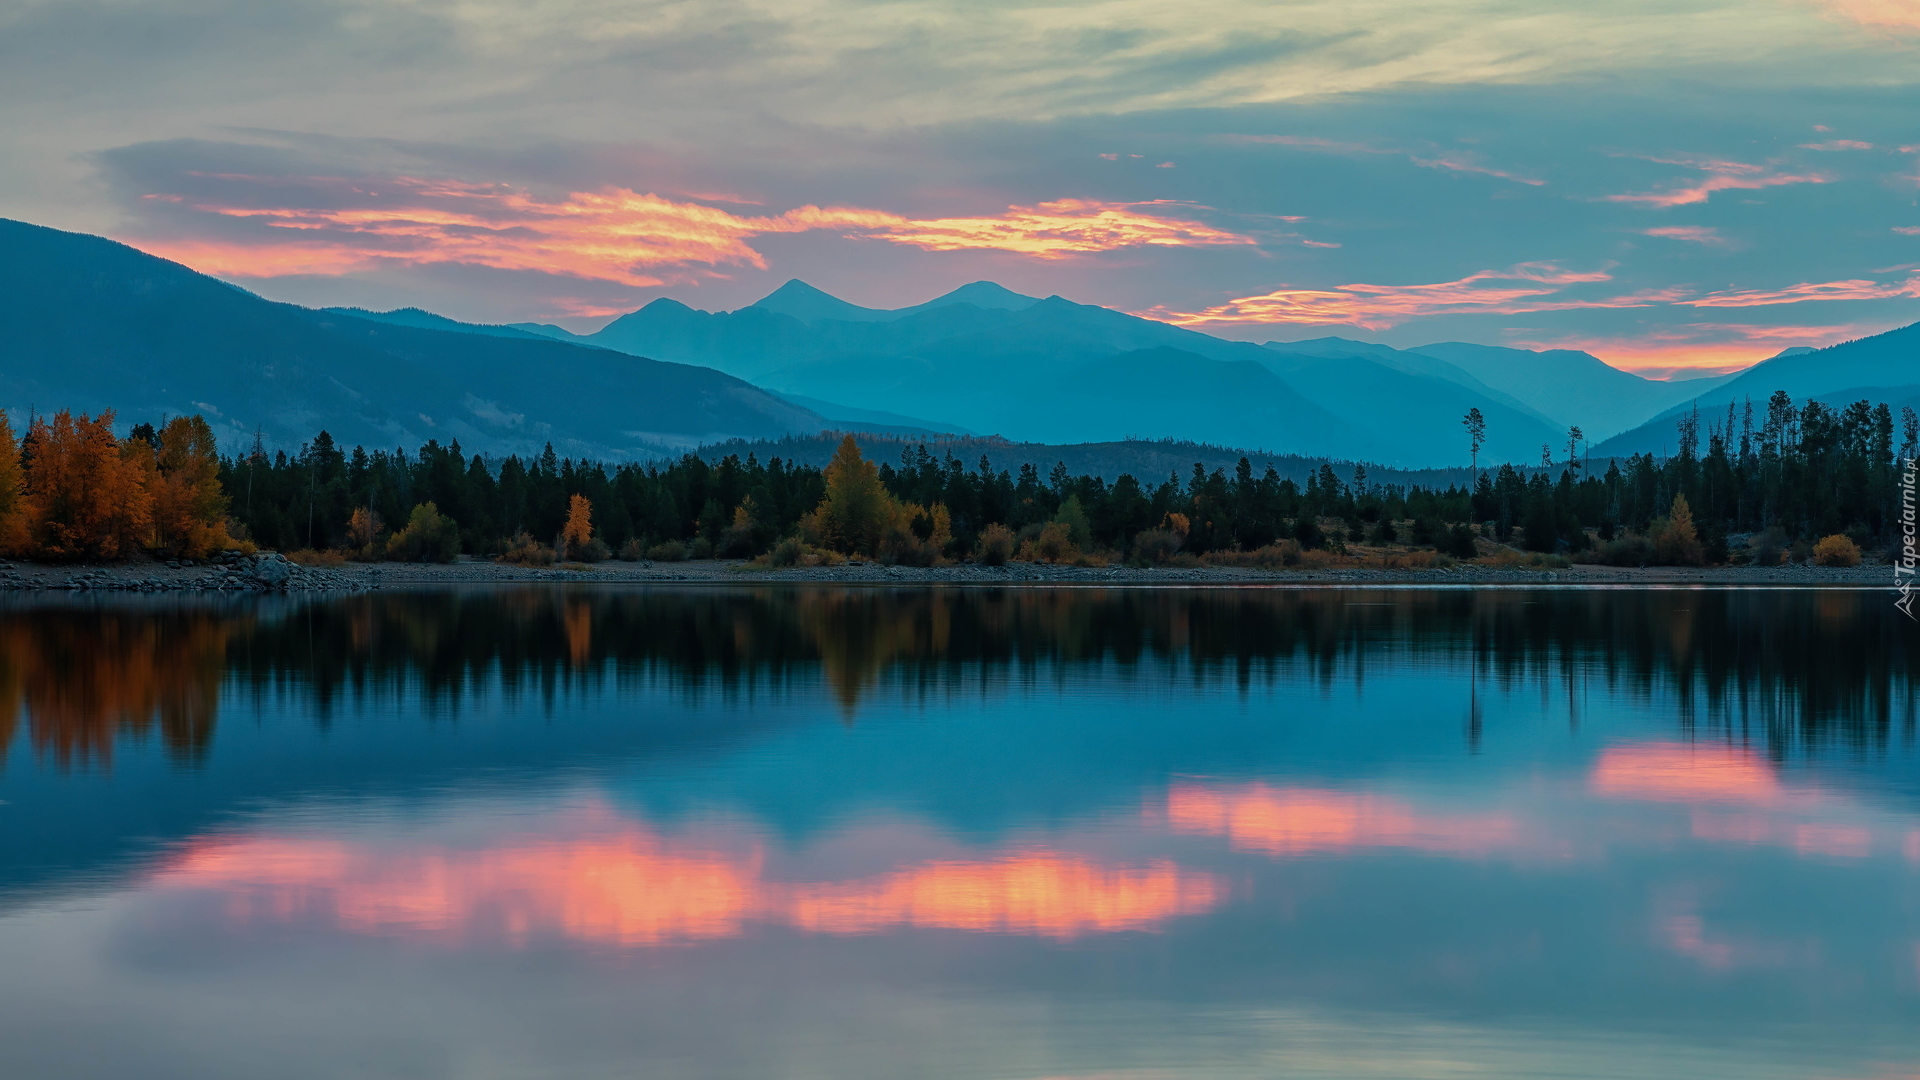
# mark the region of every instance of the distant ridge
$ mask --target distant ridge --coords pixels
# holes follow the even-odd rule
[[[333,307],[320,309],[331,314],[342,315],[399,326],[523,339],[543,340],[553,336],[530,331],[521,327],[463,322],[412,307],[381,311],[352,307]]]
[[[851,322],[889,322],[920,312],[962,304],[989,310],[1020,311],[1038,302],[1037,298],[1021,295],[990,281],[973,282],[918,305],[895,309],[878,309],[859,306],[841,299],[798,279],[791,279],[771,293],[741,310],[755,310],[788,316],[808,324],[832,320]]]

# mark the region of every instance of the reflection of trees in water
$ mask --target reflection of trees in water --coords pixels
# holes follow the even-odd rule
[[[162,742],[175,761],[197,761],[210,743],[227,663],[229,637],[243,636],[250,621],[206,612],[95,611],[42,611],[0,618],[0,755],[4,755],[23,713],[35,752],[62,765],[110,761],[116,738],[146,736],[157,726]]]
[[[158,720],[169,745],[189,757],[210,729],[222,671],[259,694],[292,687],[326,719],[347,699],[414,697],[430,714],[450,714],[483,687],[542,698],[549,706],[640,677],[664,681],[696,699],[825,684],[849,719],[882,686],[911,696],[976,688],[988,677],[1062,677],[1094,664],[1211,684],[1309,680],[1327,687],[1414,665],[1474,676],[1480,690],[1560,689],[1572,708],[1592,692],[1676,710],[1682,726],[1764,739],[1775,751],[1836,740],[1866,747],[1913,721],[1916,691],[1909,675],[1919,639],[1880,594],[1856,592],[1439,590],[1355,591],[1268,589],[879,589],[827,587],[684,590],[520,589],[372,595],[310,601],[270,620],[175,612],[41,611],[0,615],[0,695],[25,704],[36,745],[62,759],[104,753],[113,734]]]

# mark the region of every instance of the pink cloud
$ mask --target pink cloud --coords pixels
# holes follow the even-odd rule
[[[1815,301],[1853,300],[1878,300],[1920,296],[1920,276],[1903,281],[1886,283],[1863,279],[1798,284],[1775,290],[1725,290],[1675,302],[1690,307],[1729,308],[1768,306]]]
[[[1139,246],[1253,245],[1254,238],[1203,224],[1158,202],[1121,203],[1066,198],[974,217],[917,218],[872,208],[803,206],[772,215],[742,215],[726,209],[616,188],[546,200],[511,187],[401,177],[370,183],[307,181],[309,187],[331,188],[326,201],[347,206],[282,203],[292,185],[253,184],[252,203],[196,203],[193,208],[209,215],[256,222],[263,230],[251,236],[224,239],[194,238],[149,242],[146,249],[210,273],[251,278],[298,274],[341,274],[374,266],[454,263],[553,274],[639,287],[662,285],[667,269],[737,265],[765,268],[765,260],[751,242],[763,235],[822,231],[934,251],[1000,250],[1048,260]]]
[[[1644,307],[1669,302],[1685,293],[1670,289],[1647,290],[1624,295],[1586,299],[1555,298],[1566,287],[1612,280],[1608,273],[1570,271],[1548,262],[1534,262],[1499,270],[1481,271],[1453,281],[1411,285],[1346,284],[1327,289],[1280,289],[1266,294],[1243,297],[1195,313],[1153,309],[1138,314],[1185,326],[1231,323],[1351,325],[1373,330],[1385,329],[1416,317],[1470,313],[1513,314],[1558,310]]]
[[[1920,236],[1920,226],[1894,226],[1891,230],[1898,234],[1913,236]]]
[[[1542,186],[1546,184],[1545,180],[1528,177],[1450,157],[1428,159],[1412,156],[1412,161],[1421,167],[1489,176],[1531,186]]]
[[[1799,148],[1826,152],[1856,150],[1864,151],[1874,149],[1874,144],[1857,140],[1839,139],[1815,143],[1799,144]]]
[[[1652,192],[1605,195],[1602,200],[1663,208],[1707,202],[1715,192],[1730,190],[1753,190],[1806,183],[1819,184],[1831,182],[1831,178],[1822,173],[1789,173],[1775,172],[1764,166],[1729,160],[1694,157],[1649,157],[1650,161],[1681,166],[1707,172],[1709,177],[1701,181]]]
[[[1643,235],[1711,246],[1724,247],[1732,246],[1732,242],[1718,233],[1715,228],[1702,226],[1665,226],[1641,230]]]

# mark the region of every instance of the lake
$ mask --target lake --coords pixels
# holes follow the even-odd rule
[[[1888,1080],[1920,1074],[1920,761],[1915,725],[1920,633],[1881,592],[1708,589],[971,589],[535,587],[270,599],[13,598],[0,613],[0,1075],[39,1078],[612,1078],[1711,1077]]]

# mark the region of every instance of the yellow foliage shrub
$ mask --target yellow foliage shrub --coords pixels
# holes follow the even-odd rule
[[[1845,535],[1835,534],[1820,539],[1813,547],[1813,561],[1818,565],[1824,566],[1845,567],[1857,566],[1861,560],[1861,551],[1855,542]]]

